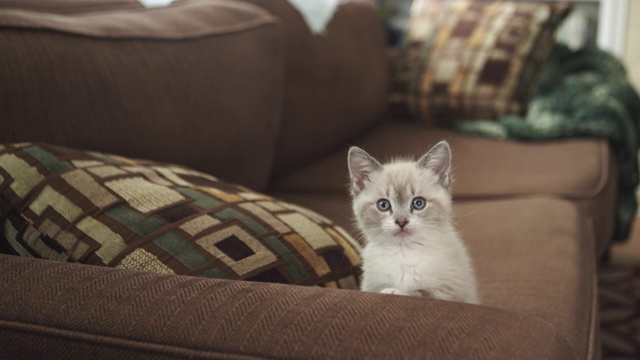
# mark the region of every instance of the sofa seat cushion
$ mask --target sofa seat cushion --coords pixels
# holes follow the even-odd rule
[[[598,323],[596,318],[597,304],[595,261],[593,246],[594,236],[588,223],[582,216],[580,209],[570,201],[548,198],[522,198],[497,200],[471,200],[454,202],[454,221],[470,251],[477,277],[481,304],[537,317],[553,325],[565,338],[573,350],[576,359],[590,358],[586,354],[593,354]],[[354,234],[359,233],[352,225],[350,203],[348,196],[293,193],[278,193],[279,197],[317,211],[346,227]]]
[[[387,123],[379,126],[363,137],[351,144],[361,147],[378,159],[387,159],[400,156],[410,156],[417,158],[440,140],[445,139],[450,143],[453,154],[453,197],[460,200],[469,199],[502,198],[536,195],[558,196],[569,199],[579,204],[584,213],[594,221],[598,240],[597,248],[599,252],[603,251],[610,240],[613,230],[617,182],[616,177],[616,165],[606,140],[593,139],[576,139],[541,143],[506,141],[464,135],[451,130],[431,128],[405,123]],[[307,166],[277,178],[271,185],[272,192],[327,193],[344,193],[348,190],[347,145],[342,150],[329,155]]]
[[[157,272],[219,278],[350,288],[357,288],[356,270],[360,262],[355,241],[343,230],[327,219],[311,211],[218,179],[212,176],[175,165],[129,159],[118,156],[42,144],[23,143],[0,146],[0,223],[3,229],[0,239],[0,249],[8,253],[65,261]]]
[[[456,198],[474,198],[499,197],[545,193],[573,198],[589,198],[602,191],[609,179],[610,153],[606,141],[592,139],[559,141],[543,143],[505,141],[465,135],[451,130],[425,127],[406,123],[385,123],[351,144],[361,147],[378,159],[388,159],[400,156],[418,157],[439,141],[445,139],[450,143],[453,154],[453,193]],[[307,166],[279,177],[270,185],[273,191],[343,192],[347,188],[348,172],[346,159],[348,147],[344,145],[343,149]]]
[[[126,4],[131,1],[114,1],[113,6],[122,3],[123,10],[90,11],[71,15],[14,9],[0,9],[0,48],[9,50],[0,52],[0,119],[0,143],[38,141],[182,164],[262,191],[269,178],[280,120],[284,75],[284,53],[282,33],[277,20],[263,9],[243,2],[217,1],[182,1],[167,7],[132,10]],[[80,8],[80,1],[62,1],[70,8]],[[227,155],[230,148],[236,149],[233,156]]]

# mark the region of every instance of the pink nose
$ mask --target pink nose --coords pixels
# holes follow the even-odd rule
[[[408,220],[402,219],[398,219],[394,222],[402,229],[408,224]]]

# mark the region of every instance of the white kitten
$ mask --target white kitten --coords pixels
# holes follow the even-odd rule
[[[469,254],[463,242],[452,224],[452,203],[450,191],[451,152],[447,141],[441,141],[417,161],[396,161],[383,165],[359,147],[352,147],[349,152],[348,159],[352,187],[353,209],[358,224],[366,240],[362,253],[363,267],[363,281],[361,287],[363,291],[405,295],[426,296],[438,299],[472,303],[479,303],[475,278]]]

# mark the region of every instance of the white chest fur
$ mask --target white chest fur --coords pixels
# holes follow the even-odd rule
[[[477,297],[475,279],[469,258],[464,248],[450,244],[445,247],[435,247],[428,248],[424,246],[407,244],[390,247],[377,244],[369,244],[362,251],[364,276],[362,286],[362,291],[379,292],[390,288],[399,290],[399,294],[409,294],[422,290],[427,290],[438,298],[476,303]]]
[[[409,292],[435,286],[439,283],[438,278],[438,273],[441,268],[442,259],[429,254],[424,250],[409,246],[383,247],[374,245],[365,247],[363,251],[363,268],[365,276],[363,283],[363,291],[378,291],[391,286],[405,292]]]

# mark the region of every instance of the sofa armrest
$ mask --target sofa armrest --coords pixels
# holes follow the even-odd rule
[[[406,297],[310,287],[220,280],[139,272],[37,259],[0,255],[0,344],[5,358],[137,358],[288,358],[328,359],[337,358],[418,358],[457,359],[470,358],[567,359],[573,357],[567,343],[551,325],[538,319],[487,307]]]

